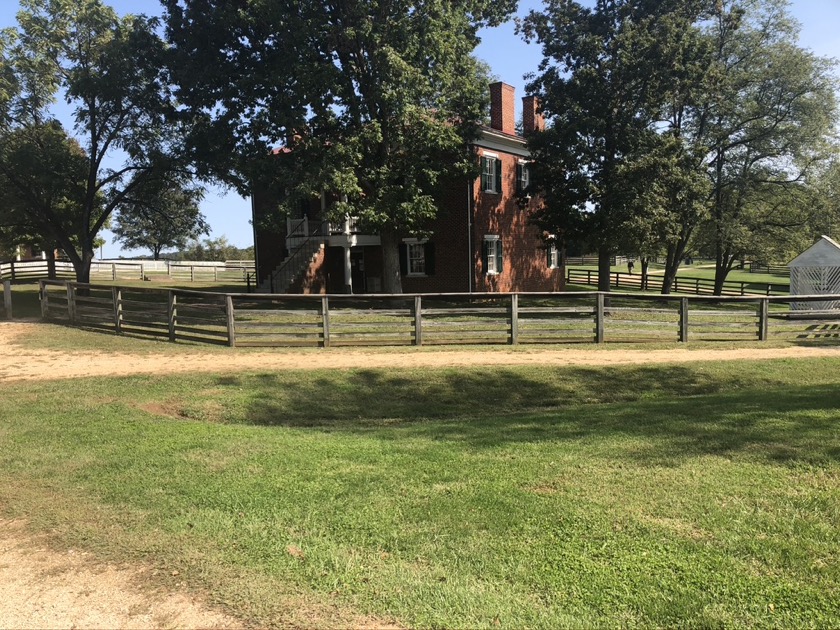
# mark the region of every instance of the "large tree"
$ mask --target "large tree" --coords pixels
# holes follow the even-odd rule
[[[649,189],[662,182],[690,179],[691,162],[683,157],[678,133],[666,143],[659,137],[665,127],[662,117],[663,106],[674,94],[675,86],[689,84],[702,72],[704,49],[696,45],[695,21],[703,14],[706,2],[690,0],[598,0],[592,9],[572,0],[547,0],[542,11],[531,11],[521,28],[527,39],[540,42],[544,58],[528,90],[538,95],[550,123],[545,133],[533,134],[529,142],[534,162],[532,183],[543,201],[534,218],[546,230],[572,240],[584,240],[599,251],[599,290],[609,291],[610,257],[627,245],[631,227],[638,232],[660,230],[663,216],[638,203],[639,198],[659,199],[657,207],[663,208],[666,194]],[[654,168],[658,179],[642,179],[639,173]],[[651,162],[651,151],[662,158]]]
[[[150,180],[134,189],[121,205],[111,230],[115,236],[114,240],[131,249],[149,249],[157,261],[164,249],[184,249],[188,242],[210,233],[209,227],[198,206],[203,194],[201,189],[187,185],[174,177]]]
[[[708,150],[707,171],[713,189],[709,204],[710,218],[698,246],[705,247],[716,259],[715,292],[719,294],[726,278],[736,261],[751,254],[766,255],[775,242],[780,252],[791,247],[789,236],[809,223],[811,201],[803,186],[808,185],[813,173],[832,152],[830,140],[835,128],[837,112],[834,90],[836,85],[833,63],[797,46],[799,27],[787,11],[787,0],[720,0],[705,30],[714,47],[711,81],[704,99],[691,114],[695,130],[695,143]]]
[[[288,0],[252,0],[246,4],[220,0],[166,0],[169,35],[175,46],[173,64],[180,87],[179,100],[187,106],[194,126],[194,157],[210,171],[246,192],[251,180],[260,176],[253,164],[266,164],[278,189],[288,191],[280,206],[287,210],[325,190],[341,200],[330,208],[334,219],[348,214],[359,217],[363,227],[380,234],[384,259],[384,290],[401,292],[398,252],[399,236],[422,233],[437,212],[437,199],[447,182],[476,173],[476,159],[466,150],[485,114],[487,76],[472,54],[478,42],[477,29],[507,18],[515,8],[515,0],[432,0],[421,3],[404,0],[365,0],[300,2]],[[278,145],[286,149],[265,160]]]
[[[13,188],[19,203],[18,209],[42,230],[42,236],[59,246],[72,261],[79,281],[88,282],[98,233],[135,187],[171,168],[170,154],[177,134],[169,122],[172,113],[163,68],[166,46],[156,33],[157,21],[140,16],[119,17],[99,0],[21,0],[18,30],[4,32],[0,77],[0,173]],[[50,184],[59,188],[72,187],[73,191],[63,195],[60,214],[39,199],[40,191],[28,184],[13,156],[27,148],[20,141],[37,136],[57,160],[64,153],[74,177],[68,182]],[[51,107],[59,96],[72,108],[74,124],[72,137],[55,122]],[[42,187],[44,178],[38,178],[33,183]]]

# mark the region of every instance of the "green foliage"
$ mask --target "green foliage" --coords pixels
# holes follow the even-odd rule
[[[132,249],[150,249],[156,261],[164,249],[184,249],[189,241],[209,233],[210,229],[198,206],[203,193],[200,189],[187,187],[181,182],[172,178],[149,180],[133,190],[121,206],[112,230],[115,235],[114,241],[120,241],[126,247]]]
[[[689,246],[717,260],[717,292],[736,260],[749,256],[776,263],[786,261],[813,238],[813,225],[824,215],[813,177],[834,149],[831,142],[837,117],[832,63],[797,46],[798,26],[789,16],[785,0],[748,0],[641,2],[599,0],[591,10],[575,2],[549,1],[542,13],[532,12],[521,27],[526,36],[541,42],[545,59],[531,87],[538,91],[553,125],[530,140],[535,157],[534,180],[545,202],[535,219],[550,232],[588,241],[605,258],[612,249],[667,257],[666,280],[673,279]]]
[[[816,205],[812,178],[816,169],[832,153],[831,140],[837,118],[834,64],[797,46],[799,28],[787,11],[787,3],[782,0],[729,0],[718,2],[714,14],[704,26],[706,36],[713,44],[714,55],[704,93],[689,113],[687,129],[694,145],[707,151],[707,171],[713,188],[709,201],[710,219],[699,235],[697,247],[715,257],[717,268],[716,280],[721,284],[737,259],[749,256],[766,261],[785,262],[811,240],[810,226]]]
[[[225,235],[214,239],[204,239],[203,241],[195,240],[187,244],[186,248],[178,252],[177,259],[183,260],[206,261],[249,260],[254,260],[254,250],[253,246],[241,249],[229,243]]]
[[[21,0],[18,29],[3,33],[0,83],[1,145],[0,171],[6,178],[29,184],[29,188],[18,187],[16,213],[37,229],[37,235],[58,245],[73,262],[79,281],[87,281],[98,234],[117,207],[124,203],[133,189],[173,167],[170,157],[177,145],[177,129],[168,122],[172,110],[163,71],[165,46],[157,33],[157,21],[138,16],[119,17],[99,0]],[[68,182],[44,181],[62,174],[45,172],[42,178],[27,178],[19,169],[31,167],[8,160],[20,135],[44,134],[44,127],[54,127],[49,108],[59,94],[73,107],[74,135],[63,140],[77,148],[73,176]],[[45,191],[66,186],[74,189],[60,197],[65,206],[55,211],[55,198],[44,204]],[[53,146],[56,162],[69,150]]]
[[[534,159],[533,184],[543,202],[534,219],[549,232],[574,240],[585,240],[598,250],[603,266],[607,266],[610,255],[621,246],[649,231],[664,239],[682,215],[694,213],[696,196],[703,190],[693,158],[673,129],[670,138],[662,138],[662,112],[666,104],[682,96],[679,89],[689,90],[702,74],[708,49],[697,44],[695,23],[702,14],[703,3],[682,0],[600,1],[591,9],[577,2],[549,0],[542,12],[531,11],[520,29],[529,40],[536,39],[542,46],[544,59],[529,89],[540,97],[543,111],[552,121],[546,132],[532,135],[528,142]],[[636,245],[647,250],[653,246],[645,239]],[[610,290],[605,273],[601,290]]]
[[[56,247],[76,246],[80,240],[79,209],[85,202],[85,184],[88,162],[83,150],[66,132],[58,121],[52,120],[45,123],[17,127],[6,132],[0,144],[0,237],[6,245],[29,244],[41,249],[50,250]],[[101,217],[101,206],[94,206],[92,217],[97,220]]]
[[[287,210],[325,190],[339,197],[331,209],[332,218],[357,215],[366,229],[380,232],[385,256],[384,290],[400,292],[397,234],[420,234],[437,212],[437,201],[445,186],[475,173],[476,163],[466,146],[485,116],[487,75],[471,53],[478,42],[477,29],[507,18],[516,2],[479,0],[417,2],[356,0],[340,3],[255,0],[242,9],[222,0],[167,0],[169,34],[175,46],[173,64],[180,87],[179,98],[188,108],[196,129],[193,141],[196,156],[206,170],[246,190],[253,179],[274,180],[277,189],[288,191],[280,205]],[[285,148],[271,160],[267,158],[276,144]]]

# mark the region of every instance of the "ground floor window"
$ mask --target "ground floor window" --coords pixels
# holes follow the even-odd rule
[[[485,274],[490,275],[495,275],[503,272],[503,250],[502,241],[500,237],[496,235],[485,235],[483,245],[483,266]]]
[[[409,276],[424,276],[433,275],[434,271],[434,248],[433,244],[423,239],[412,239],[404,239],[400,247],[400,263],[402,275]]]
[[[548,268],[552,269],[556,269],[560,267],[559,251],[555,243],[549,243],[547,250],[547,264]]]
[[[408,269],[408,275],[425,275],[425,248],[424,244],[418,243],[407,243]]]

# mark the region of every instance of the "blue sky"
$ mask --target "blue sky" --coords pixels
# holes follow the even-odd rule
[[[482,34],[482,42],[475,54],[490,64],[494,74],[501,80],[514,86],[519,97],[524,95],[524,74],[535,71],[541,57],[538,45],[527,44],[514,34],[513,24],[509,23],[497,28],[485,30]],[[840,0],[793,0],[790,4],[792,13],[802,24],[801,45],[823,56],[840,58]],[[244,248],[254,243],[250,222],[250,200],[241,198],[235,193],[215,189],[210,191],[202,204],[202,209],[212,229],[212,237],[226,236],[231,243]],[[160,14],[161,8],[158,0],[111,0],[110,4],[121,14],[130,13]],[[0,27],[15,26],[18,0],[0,0]],[[130,255],[134,252],[121,251],[119,244],[111,243],[111,234],[104,234],[108,241],[103,252],[105,258]],[[523,15],[531,9],[541,6],[540,0],[521,0],[519,13]]]

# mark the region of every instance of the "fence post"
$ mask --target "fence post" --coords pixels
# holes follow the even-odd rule
[[[767,341],[768,337],[769,321],[769,300],[766,298],[761,298],[759,305],[759,328],[758,335],[759,341]]]
[[[15,261],[11,260],[13,261],[10,261],[10,267],[11,281],[15,281]]]
[[[214,272],[214,282],[218,282],[218,267],[214,266],[213,268]]]
[[[235,315],[232,295],[227,295],[225,301],[225,310],[227,322],[228,345],[232,348],[235,347]]]
[[[689,301],[687,297],[680,298],[679,325],[679,342],[688,342],[688,329],[689,325],[688,321],[689,311]]]
[[[746,295],[745,290],[745,284],[742,280],[741,282],[741,288],[740,295],[742,296]]]
[[[48,318],[49,307],[48,304],[48,294],[45,282],[43,280],[39,280],[39,293],[41,312],[42,319],[45,320]]]
[[[112,298],[114,314],[115,332],[117,334],[121,334],[122,313],[121,294],[121,288],[114,286],[116,287],[112,287]]]
[[[116,281],[117,280],[117,276],[116,265],[115,263],[112,263],[112,281]]]
[[[518,299],[519,297],[517,293],[511,294],[510,315],[510,342],[512,346],[518,344]]]
[[[602,292],[598,292],[596,298],[595,343],[599,344],[604,342],[604,295]]]
[[[322,311],[322,324],[323,340],[322,344],[324,348],[328,348],[330,345],[330,334],[329,311],[329,302],[327,296],[323,296],[321,301]]]
[[[177,298],[173,290],[168,291],[168,316],[169,338],[169,342],[176,342],[176,330],[177,308]]]
[[[418,346],[422,345],[422,300],[420,295],[416,295],[414,299],[414,330],[415,336],[414,341],[414,345]]]
[[[75,296],[75,287],[69,282],[66,283],[67,299],[67,303],[68,319],[71,323],[75,322],[76,316],[75,309],[76,311]]]
[[[591,270],[587,270],[587,285],[591,285]]]
[[[13,318],[12,311],[12,305],[11,284],[9,280],[3,281],[4,306],[6,318],[10,320]]]
[[[192,264],[190,267],[191,277],[190,275],[190,280],[191,282],[195,282],[195,268]]]

